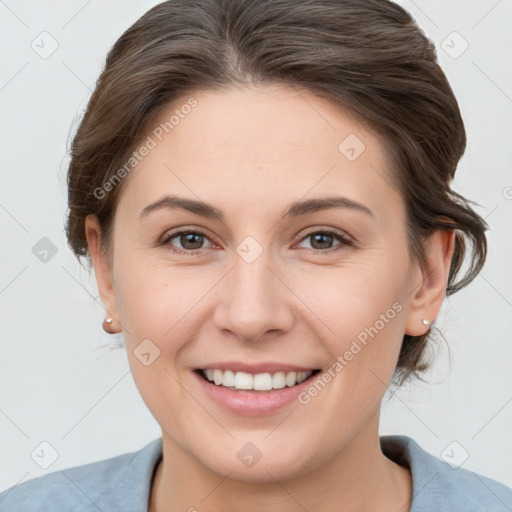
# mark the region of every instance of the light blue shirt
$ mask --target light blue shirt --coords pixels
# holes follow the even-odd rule
[[[0,494],[0,512],[113,512],[147,512],[152,477],[162,454],[162,439],[158,437],[140,450],[100,461],[54,472],[11,487]],[[395,462],[409,465],[412,474],[413,490],[411,512],[512,512],[512,489],[496,481],[459,467],[455,470],[445,462],[422,449],[414,440],[406,436],[384,436],[380,438],[383,453]]]

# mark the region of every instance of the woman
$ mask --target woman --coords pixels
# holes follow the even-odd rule
[[[467,141],[458,106],[431,44],[403,9],[389,1],[336,0],[170,0],[151,9],[116,41],[73,141],[68,180],[69,192],[68,241],[74,253],[92,262],[106,316],[103,327],[107,332],[123,334],[134,379],[143,399],[162,429],[162,436],[137,452],[47,475],[5,491],[0,502],[0,510],[124,510],[160,512],[180,510],[356,510],[361,511],[512,510],[512,491],[502,484],[461,468],[454,470],[406,436],[379,437],[379,406],[391,381],[399,384],[426,369],[424,350],[445,297],[473,281],[486,258],[486,224],[450,186]]]

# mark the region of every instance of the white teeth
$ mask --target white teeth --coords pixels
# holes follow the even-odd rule
[[[278,371],[273,374],[267,373],[256,374],[254,375],[244,372],[234,372],[230,370],[223,371],[219,369],[208,369],[202,371],[206,378],[217,385],[221,385],[225,387],[233,387],[240,390],[248,390],[267,391],[273,389],[280,389],[293,386],[302,382],[312,375],[312,371],[298,372],[290,372]]]
[[[307,372],[307,371],[305,372],[299,372],[297,375],[297,383],[300,383],[307,379],[310,376],[311,372]]]
[[[290,387],[296,384],[297,380],[296,381],[297,373],[295,372],[288,372],[286,375],[285,380],[286,386]]]
[[[282,372],[277,372],[273,375],[272,380],[272,387],[275,389],[280,389],[285,387],[285,373],[281,371]]]
[[[249,390],[253,388],[253,377],[251,374],[243,372],[236,372],[234,382],[234,388],[244,390]]]
[[[268,390],[272,389],[273,385],[273,381],[272,377],[270,373],[266,373],[262,374],[257,374],[253,376],[253,390]]]
[[[228,370],[223,373],[223,377],[222,384],[227,387],[234,386],[235,386],[235,373],[230,370]]]
[[[214,369],[213,372],[213,379],[216,385],[219,385],[223,383],[223,373],[222,371],[218,369]]]

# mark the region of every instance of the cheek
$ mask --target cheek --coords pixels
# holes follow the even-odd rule
[[[173,421],[171,412],[177,409],[187,411],[178,405],[184,403],[187,397],[183,395],[182,389],[177,382],[180,378],[178,370],[179,354],[193,334],[190,328],[190,320],[193,316],[192,306],[198,299],[190,287],[185,287],[173,280],[164,277],[164,272],[147,268],[143,271],[139,269],[131,274],[134,278],[124,279],[118,288],[120,299],[119,315],[123,326],[123,336],[125,340],[128,360],[135,384],[142,398],[160,425],[168,424]],[[180,421],[184,415],[180,412]]]
[[[165,403],[178,401],[187,397],[180,396],[181,390],[174,379],[181,379],[181,354],[187,349],[189,342],[197,338],[197,330],[201,320],[196,316],[201,313],[200,300],[213,285],[206,279],[199,279],[189,272],[176,271],[161,266],[135,265],[125,260],[124,266],[117,267],[126,272],[119,281],[118,292],[118,311],[122,324],[128,359],[135,383],[148,407],[155,414],[163,407],[166,411]],[[128,275],[134,276],[128,280],[124,277]]]
[[[125,330],[125,339],[132,345],[146,338],[162,340],[173,336],[173,331],[183,328],[182,320],[189,317],[189,312],[193,314],[193,306],[208,288],[207,283],[202,283],[190,273],[166,268],[161,265],[135,259],[131,261],[127,257],[117,268],[116,298],[119,316]]]
[[[405,284],[403,273],[403,263],[386,257],[385,251],[380,250],[367,253],[338,267],[321,267],[291,276],[288,282],[292,284],[294,292],[309,310],[318,318],[318,325],[323,324],[322,331],[326,333],[326,339],[338,341],[347,340],[357,337],[361,332],[377,323],[377,330],[389,332],[388,324],[393,323],[397,333],[399,323],[394,319],[400,316],[398,310],[403,308],[403,291]],[[381,321],[381,314],[385,316]]]
[[[387,253],[383,251],[351,265],[331,272],[328,279],[323,280],[324,284],[322,293],[308,294],[308,307],[316,312],[328,329],[323,328],[322,332],[326,332],[323,342],[328,351],[334,359],[330,377],[326,375],[327,384],[333,391],[331,398],[350,407],[355,415],[357,410],[363,413],[362,405],[366,400],[369,404],[377,403],[393,375],[402,342],[406,319],[404,298],[405,278],[403,274],[404,262],[398,253],[395,259],[386,257]],[[310,285],[315,281],[308,279],[302,283],[306,286]]]

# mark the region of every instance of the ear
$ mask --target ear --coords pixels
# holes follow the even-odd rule
[[[411,292],[412,296],[404,333],[412,336],[419,336],[425,334],[430,328],[422,323],[423,319],[433,322],[438,315],[444,301],[451,263],[455,247],[455,230],[437,230],[430,237],[426,251],[426,266],[415,274],[416,281],[411,283]]]
[[[105,310],[105,316],[113,318],[112,323],[108,324],[104,323],[104,328],[107,332],[112,333],[120,332],[120,324],[118,316],[116,299],[114,290],[111,265],[107,256],[102,249],[101,242],[101,228],[98,220],[95,215],[88,215],[85,220],[85,232],[96,278],[100,298]]]

